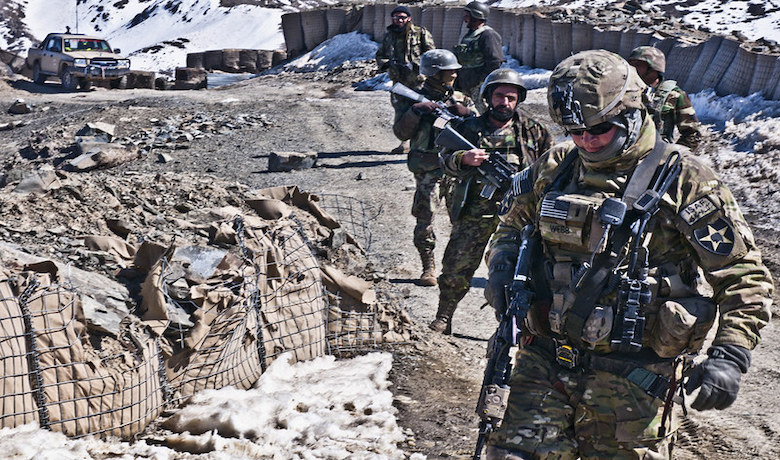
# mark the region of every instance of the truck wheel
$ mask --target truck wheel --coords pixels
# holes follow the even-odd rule
[[[46,75],[42,74],[41,71],[40,64],[39,62],[35,62],[33,66],[33,81],[37,84],[43,84],[47,78]]]
[[[64,89],[68,91],[75,91],[79,83],[77,76],[73,75],[72,71],[70,67],[66,67],[62,72],[61,79],[61,84]]]
[[[111,80],[110,83],[110,87],[113,89],[123,89],[121,90],[127,89],[127,82],[128,78],[127,76],[123,76],[118,79]]]
[[[83,90],[90,90],[92,86],[92,82],[86,78],[80,78],[79,80],[78,78],[79,84],[79,88]]]

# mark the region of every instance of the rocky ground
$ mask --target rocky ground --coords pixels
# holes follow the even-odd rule
[[[186,213],[195,207],[234,203],[244,191],[293,183],[305,191],[354,197],[380,213],[369,213],[373,238],[369,253],[374,272],[366,275],[412,317],[416,341],[392,347],[395,364],[391,375],[400,424],[415,433],[404,449],[434,458],[466,458],[471,456],[479,425],[474,409],[481,382],[486,342],[496,325],[492,313],[483,307],[484,266],[477,272],[472,289],[455,315],[453,337],[432,336],[425,327],[435,314],[438,289],[414,284],[421,268],[410,237],[414,218],[408,213],[415,184],[402,156],[388,153],[397,143],[390,130],[391,110],[386,92],[354,92],[350,84],[371,75],[371,65],[357,65],[329,73],[269,75],[213,90],[164,92],[147,90],[62,92],[56,84],[36,85],[25,79],[0,81],[0,130],[0,171],[4,205],[0,211],[0,238],[36,254],[70,261],[79,267],[113,274],[119,267],[116,261],[101,259],[79,245],[79,235],[112,232],[107,221],[122,219],[129,230],[128,241],[171,238],[177,230],[164,218]],[[687,414],[680,436],[678,458],[780,458],[780,382],[777,319],[767,327],[736,404],[724,411]],[[726,156],[716,153],[725,140],[712,134],[704,154],[718,168],[743,204],[743,210],[754,227],[768,267],[778,277],[780,262],[777,174],[780,151],[770,150],[757,155]],[[73,172],[69,162],[78,155],[75,135],[88,121],[116,124],[115,137],[123,142],[133,159],[114,167],[87,172]],[[318,152],[316,168],[285,173],[267,172],[270,152]],[[68,186],[19,198],[13,191],[35,169],[48,169]],[[532,91],[525,106],[532,116],[549,124],[543,90]],[[443,206],[436,220],[439,261],[447,240],[448,223]],[[4,112],[20,97],[32,108],[31,113],[15,115]]]

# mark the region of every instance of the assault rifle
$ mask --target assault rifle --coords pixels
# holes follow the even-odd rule
[[[491,199],[498,192],[501,197],[510,187],[512,183],[512,175],[518,171],[499,153],[494,151],[490,153],[488,158],[475,168],[478,172],[488,183],[484,185],[479,195],[486,199]],[[453,128],[447,124],[442,130],[435,140],[437,146],[446,148],[452,150],[469,150],[477,148]]]
[[[526,316],[534,297],[529,285],[531,266],[540,244],[538,234],[534,236],[535,226],[530,224],[524,227],[521,234],[521,240],[512,283],[505,287],[507,309],[500,313],[499,325],[494,335],[476,411],[480,418],[479,434],[473,459],[479,460],[488,435],[497,429],[503,418],[509,397],[510,389],[508,383],[512,369],[510,349],[518,343],[521,337],[522,322]]]
[[[416,102],[434,102],[436,106],[433,111],[437,118],[436,122],[434,124],[437,128],[441,128],[452,120],[462,120],[462,118],[450,112],[442,101],[432,101],[428,99],[421,94],[409,88],[401,83],[395,83],[390,90],[391,93],[401,96]]]
[[[651,300],[652,296],[647,278],[648,274],[648,257],[647,248],[642,245],[646,226],[651,217],[656,213],[661,199],[682,170],[679,154],[675,152],[667,158],[652,186],[636,199],[631,211],[639,217],[631,224],[631,242],[628,257],[628,266],[626,275],[621,281],[618,293],[617,311],[611,337],[611,350],[621,352],[638,352],[642,346],[642,334],[645,325],[644,308]]]
[[[480,193],[483,198],[490,199],[494,197],[497,191],[501,197],[510,188],[512,181],[512,176],[517,170],[497,152],[492,152],[488,158],[484,160],[482,164],[475,168],[488,183],[484,185]],[[434,127],[442,130],[435,140],[435,145],[452,150],[469,150],[477,148],[449,125],[451,121],[459,121],[463,119],[451,113],[443,102],[435,102],[437,107],[433,111],[437,118],[434,123]],[[433,102],[422,95],[400,83],[395,83],[391,89],[391,92],[416,102]]]

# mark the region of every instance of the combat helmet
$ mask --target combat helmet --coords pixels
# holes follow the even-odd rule
[[[664,75],[665,71],[665,57],[663,52],[657,48],[650,46],[641,46],[636,48],[635,48],[627,59],[629,62],[634,60],[644,62],[652,69]]]
[[[421,56],[420,63],[420,74],[427,77],[431,77],[435,75],[440,71],[445,70],[456,70],[462,67],[458,62],[457,58],[451,51],[443,49],[434,49],[426,52]]]
[[[486,20],[489,14],[489,7],[481,2],[474,0],[467,4],[464,8],[471,16],[473,18],[482,20]]]
[[[555,67],[549,81],[547,94],[549,111],[553,121],[567,129],[583,129],[606,122],[627,109],[644,109],[642,95],[646,87],[634,68],[625,60],[618,55],[605,50],[589,50],[578,53],[563,60]]]
[[[504,84],[516,86],[518,89],[518,102],[525,100],[527,91],[524,85],[522,78],[519,73],[509,68],[500,68],[491,72],[485,79],[480,88],[480,97],[489,104],[490,95],[496,86]]]

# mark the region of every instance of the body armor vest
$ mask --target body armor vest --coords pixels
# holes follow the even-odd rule
[[[479,47],[479,39],[481,34],[485,31],[488,26],[482,26],[476,30],[468,32],[462,39],[460,43],[456,46],[454,50],[459,62],[464,69],[475,68],[481,68],[484,64],[484,57],[482,52]]]

